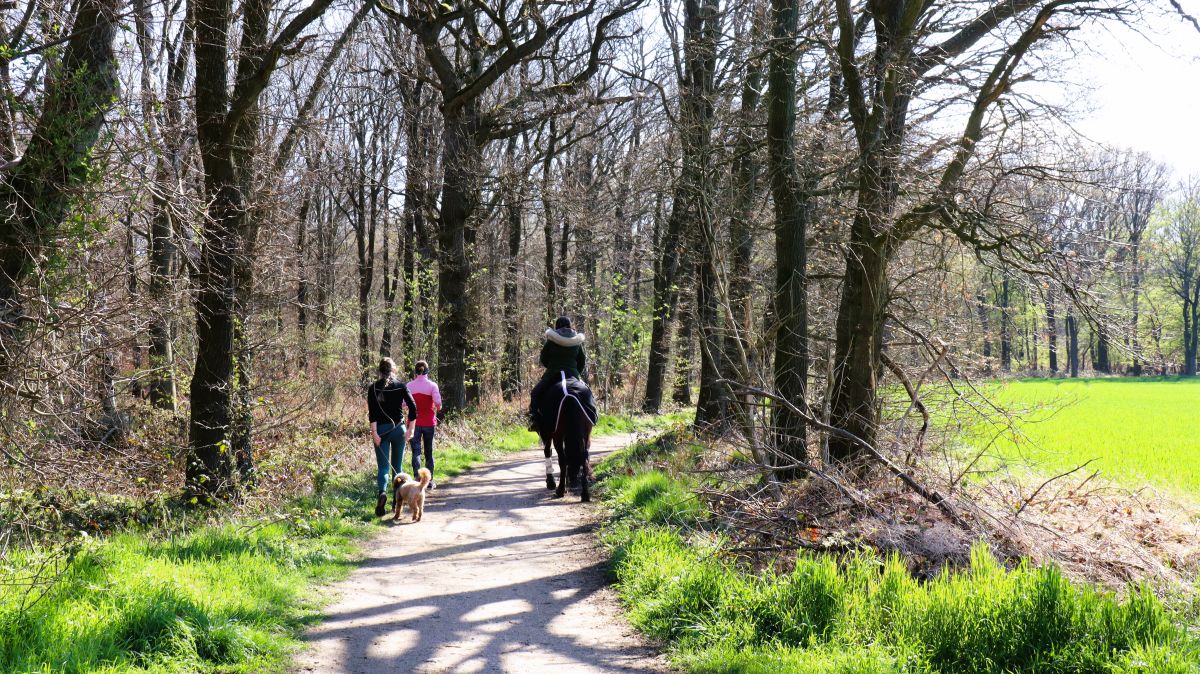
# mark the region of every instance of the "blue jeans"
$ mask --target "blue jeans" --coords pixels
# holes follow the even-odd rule
[[[377,492],[388,492],[389,474],[390,469],[393,478],[402,465],[402,461],[405,444],[405,427],[394,425],[390,423],[379,423],[375,430],[381,438],[381,442],[375,449],[378,470],[377,475]]]
[[[414,477],[421,467],[421,446],[423,440],[424,450],[424,455],[426,466],[432,475],[434,469],[433,446],[435,427],[431,426],[416,426],[411,440],[412,446],[412,464]]]

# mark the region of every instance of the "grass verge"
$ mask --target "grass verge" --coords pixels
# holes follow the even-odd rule
[[[127,532],[87,542],[71,560],[53,560],[40,548],[11,551],[0,571],[0,578],[20,578],[35,569],[57,566],[60,572],[33,594],[13,585],[0,585],[0,671],[61,673],[172,672],[283,672],[302,628],[317,618],[317,603],[311,585],[336,579],[349,572],[356,542],[370,531],[363,505],[373,488],[365,477],[334,479],[321,498],[304,498],[271,518],[240,525],[229,523],[171,532]]]
[[[1200,660],[1196,639],[1147,587],[1131,587],[1125,599],[1090,586],[1072,584],[1055,568],[1022,563],[1012,570],[1001,567],[983,545],[974,550],[969,568],[948,572],[922,584],[912,577],[900,558],[863,553],[841,558],[816,554],[801,554],[790,572],[750,572],[721,554],[721,536],[705,523],[706,511],[693,495],[688,477],[644,468],[630,472],[629,454],[652,456],[656,451],[642,446],[611,458],[601,470],[604,497],[613,507],[613,520],[603,535],[611,548],[618,589],[636,628],[669,645],[677,665],[689,672],[712,674],[785,672],[999,674],[1005,672],[1054,673],[1067,672],[1180,674],[1197,671]]]

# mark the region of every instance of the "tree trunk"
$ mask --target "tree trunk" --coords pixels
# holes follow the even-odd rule
[[[756,138],[755,125],[764,76],[761,59],[754,58],[749,63],[741,95],[740,123],[735,143],[733,174],[733,208],[729,224],[729,299],[732,322],[726,327],[724,345],[727,368],[726,377],[746,383],[750,372],[741,371],[740,364],[752,369],[754,363],[748,336],[753,328],[753,294],[751,266],[755,239],[753,227],[755,199],[757,194],[760,168],[754,149],[762,139]]]
[[[990,314],[987,297],[982,290],[976,295],[977,313],[980,323],[983,338],[982,351],[982,355],[985,360],[990,360],[992,353]],[[988,362],[985,368],[990,372],[992,363]]]
[[[1139,329],[1141,278],[1140,253],[1140,238],[1133,237],[1131,243],[1131,290],[1132,294],[1131,305],[1132,314],[1131,321],[1131,337],[1130,346],[1133,360],[1131,370],[1132,376],[1141,376],[1143,372]]]
[[[519,280],[521,243],[523,235],[523,207],[525,195],[525,177],[513,175],[507,182],[505,200],[507,229],[507,255],[503,293],[503,320],[506,334],[502,378],[502,392],[506,400],[513,400],[520,391],[522,380],[520,347],[521,343],[518,315],[518,284]],[[514,135],[508,145],[509,171],[516,172],[515,155],[517,140]]]
[[[700,201],[707,196],[702,193],[709,161],[708,150],[711,143],[711,127],[713,115],[712,80],[715,64],[715,48],[706,45],[715,44],[716,8],[712,1],[688,0],[685,4],[684,76],[680,88],[679,136],[681,141],[682,169],[675,185],[671,212],[661,242],[654,283],[655,288],[646,396],[643,403],[643,411],[656,414],[661,406],[670,349],[669,324],[674,314],[679,294],[675,284],[680,268],[681,244],[689,238],[686,225],[700,215]],[[676,401],[684,396],[677,384]],[[681,331],[690,334],[691,325],[681,327]],[[690,382],[686,398],[690,401]],[[685,359],[690,363],[692,357],[689,353]]]
[[[178,275],[178,259],[175,241],[176,229],[170,197],[181,182],[183,168],[186,164],[183,147],[184,121],[182,102],[192,37],[192,21],[185,22],[176,54],[169,60],[164,100],[157,100],[152,79],[152,67],[154,63],[154,42],[150,32],[153,19],[149,4],[143,0],[135,0],[134,11],[138,47],[143,61],[141,103],[147,131],[157,142],[155,149],[154,188],[151,193],[151,215],[148,242],[150,269],[147,298],[151,306],[148,391],[151,405],[175,411],[178,397],[173,346],[176,330],[175,316],[177,312],[174,283]],[[162,118],[160,123],[158,107],[161,103]]]
[[[336,226],[333,215],[333,195],[325,194],[317,197],[316,205],[317,209],[315,220],[317,225],[317,267],[316,302],[318,327],[322,333],[327,333],[332,325],[333,302],[335,295],[335,271],[334,266],[336,251]]]
[[[671,213],[668,218],[666,230],[661,239],[658,262],[655,267],[650,348],[646,379],[646,392],[643,404],[643,413],[657,414],[661,408],[671,347],[670,324],[674,314],[678,298],[678,289],[674,286],[679,267],[680,252],[680,239],[684,217],[684,189],[676,186]]]
[[[696,95],[694,148],[697,180],[693,216],[693,239],[700,253],[695,262],[696,288],[694,316],[698,328],[700,348],[700,374],[695,427],[721,433],[726,429],[728,402],[725,395],[726,387],[718,383],[725,369],[719,329],[718,297],[722,280],[718,276],[716,262],[719,256],[712,196],[714,187],[712,145],[711,135],[714,124],[716,54],[720,17],[717,0],[693,0],[685,4],[685,28],[688,38],[688,59]]]
[[[1096,372],[1107,374],[1111,374],[1111,366],[1109,350],[1109,340],[1105,330],[1100,324],[1093,325],[1096,338],[1095,358],[1093,360],[1093,367]]]
[[[250,461],[248,404],[238,408],[238,395],[248,389],[250,356],[245,336],[246,302],[252,287],[256,237],[255,220],[249,217],[249,198],[258,183],[255,158],[260,129],[259,96],[268,84],[280,54],[268,46],[270,3],[266,0],[249,0],[240,8],[242,27],[233,88],[229,87],[229,37],[233,15],[225,0],[193,0],[191,12],[196,21],[195,72],[197,140],[203,165],[207,210],[201,234],[201,253],[195,277],[197,355],[191,387],[190,450],[185,473],[186,490],[200,503],[231,495],[234,485],[232,454],[243,452],[238,461]],[[321,14],[332,0],[316,0],[282,28],[278,40],[293,39]],[[235,374],[235,358],[241,369]]]
[[[309,319],[308,310],[309,296],[308,265],[308,223],[313,201],[313,189],[307,187],[304,191],[298,216],[296,243],[296,251],[298,282],[296,298],[297,312],[297,327],[299,335],[299,341],[298,368],[302,371],[307,370],[308,364],[308,331]]]
[[[551,192],[553,187],[552,170],[557,140],[555,120],[551,119],[548,125],[548,140],[542,164],[542,177],[541,186],[543,209],[543,232],[545,252],[544,278],[546,297],[545,319],[552,326],[559,312],[558,295],[558,286],[555,270],[554,232],[556,228],[555,217]]]
[[[41,112],[22,159],[0,183],[0,207],[5,214],[5,226],[0,228],[0,381],[7,380],[24,338],[24,309],[20,289],[47,248],[53,245],[58,228],[66,216],[74,193],[89,180],[91,148],[98,140],[106,112],[118,94],[117,67],[112,44],[118,28],[120,0],[80,0],[60,63],[48,73],[46,94],[41,104]]]
[[[1011,371],[1012,365],[1012,324],[1010,294],[1010,280],[1008,272],[1004,270],[1002,274],[1000,298],[1000,335],[1001,367],[1002,371],[1007,372]]]
[[[877,388],[882,366],[882,331],[888,288],[885,258],[875,243],[864,236],[864,229],[856,226],[857,235],[852,235],[850,253],[847,257],[843,291],[836,324],[835,371],[831,409],[832,424],[873,445],[877,433],[880,410]],[[829,438],[829,455],[835,461],[852,462],[858,455],[860,447],[840,434]]]
[[[148,287],[148,299],[152,304],[152,316],[149,328],[150,340],[149,359],[151,370],[149,397],[152,404],[163,409],[175,410],[178,398],[175,375],[175,358],[173,348],[175,332],[174,280],[177,275],[177,257],[173,219],[169,204],[165,196],[171,188],[166,162],[160,159],[156,168],[156,188],[152,197],[152,214],[149,246],[150,276]]]
[[[468,349],[468,339],[471,330],[468,286],[471,272],[466,243],[469,223],[477,205],[481,162],[481,152],[475,138],[474,122],[469,110],[460,115],[446,118],[443,136],[444,143],[443,156],[444,175],[442,191],[439,243],[438,306],[440,318],[438,329],[438,374],[445,411],[452,412],[463,410],[468,403],[466,385]]]
[[[392,356],[393,330],[396,302],[402,275],[401,262],[403,258],[402,248],[406,245],[401,226],[397,226],[397,246],[394,263],[389,261],[389,251],[388,234],[390,226],[387,207],[390,200],[390,192],[385,184],[381,187],[384,194],[382,201],[383,205],[382,214],[384,238],[383,243],[383,260],[384,276],[383,280],[384,308],[384,326],[380,341],[379,353],[381,358]]]
[[[1078,319],[1076,318],[1072,309],[1068,307],[1066,319],[1066,333],[1068,344],[1068,364],[1071,378],[1077,378],[1079,375],[1079,332]]]
[[[1049,370],[1053,374],[1058,372],[1058,331],[1055,310],[1055,296],[1052,289],[1047,292],[1046,301],[1047,337],[1048,342],[1049,364]]]
[[[423,83],[417,82],[407,100],[410,104],[405,128],[406,142],[405,181],[403,208],[403,235],[406,241],[403,251],[404,279],[400,281],[403,288],[403,331],[410,363],[428,357],[419,351],[426,347],[425,340],[432,337],[429,325],[418,321],[418,313],[427,317],[429,297],[424,264],[434,259],[428,240],[425,215],[429,207],[430,195],[429,183],[430,165],[428,159],[430,143],[426,117],[421,107]]]
[[[767,138],[769,169],[775,213],[775,243],[776,273],[773,300],[778,328],[775,341],[774,384],[777,394],[802,409],[808,408],[806,394],[809,363],[807,324],[806,232],[809,219],[809,202],[797,162],[795,139],[796,105],[797,36],[799,15],[799,0],[772,0],[772,29],[767,98]],[[803,474],[802,469],[791,464],[807,461],[807,437],[805,421],[785,406],[772,407],[779,480],[791,480]]]
[[[691,301],[685,301],[679,303],[679,312],[678,331],[676,337],[678,347],[675,360],[675,373],[672,400],[677,404],[684,407],[692,405],[692,372],[694,365],[694,339],[695,311]],[[691,279],[692,274],[688,274],[686,279],[680,279],[681,285],[686,285]]]

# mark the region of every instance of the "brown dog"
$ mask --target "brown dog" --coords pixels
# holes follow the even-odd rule
[[[431,472],[425,468],[421,468],[418,472],[418,481],[414,481],[407,473],[398,473],[394,479],[394,492],[393,499],[395,506],[394,521],[399,521],[404,503],[408,505],[413,522],[418,522],[422,519],[426,488],[431,480]]]

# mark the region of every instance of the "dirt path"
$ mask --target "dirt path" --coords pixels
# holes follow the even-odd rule
[[[534,449],[487,463],[428,495],[423,521],[409,525],[407,510],[402,521],[368,543],[367,559],[350,577],[332,588],[338,598],[326,611],[326,619],[307,633],[308,648],[296,660],[296,672],[348,673],[401,673],[552,672],[558,674],[668,671],[660,657],[639,640],[622,617],[615,595],[608,587],[602,556],[592,532],[597,513],[595,506],[579,503],[577,494],[555,501],[545,488],[542,452]],[[631,435],[595,439],[591,456],[595,459],[632,441]]]

